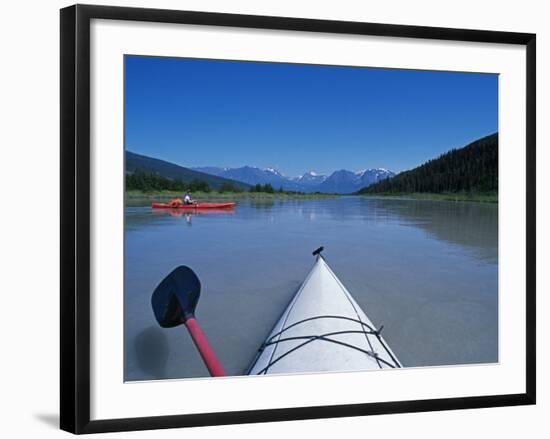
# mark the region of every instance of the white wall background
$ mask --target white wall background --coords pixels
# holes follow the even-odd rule
[[[0,30],[1,59],[0,76],[0,210],[0,435],[4,437],[60,437],[66,434],[57,430],[58,414],[58,375],[59,195],[59,120],[58,116],[59,94],[59,9],[70,1],[32,1],[3,3]],[[548,106],[550,99],[547,79],[550,75],[550,30],[545,2],[530,0],[520,2],[465,0],[449,2],[425,0],[352,1],[240,0],[225,1],[221,0],[93,1],[88,3],[318,18],[388,23],[470,28],[537,33],[538,57],[538,265],[538,345],[539,351],[538,406],[323,420],[118,434],[112,437],[166,437],[209,438],[238,436],[243,439],[261,436],[274,437],[337,437],[346,434],[362,437],[396,438],[406,436],[429,438],[498,437],[526,436],[545,437],[550,429],[545,414],[550,414],[549,381],[543,370],[548,364],[549,325],[545,318],[550,309],[543,295],[550,289],[550,234],[544,224],[550,223],[550,210],[547,204],[550,174],[542,172],[550,166],[550,153],[541,146],[548,143]],[[26,207],[15,207],[24,200]]]

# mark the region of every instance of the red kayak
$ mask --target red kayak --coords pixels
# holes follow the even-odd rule
[[[216,203],[203,203],[191,204],[175,203],[169,202],[171,203],[152,203],[152,209],[179,209],[194,210],[217,209],[231,209],[236,206],[236,202]]]

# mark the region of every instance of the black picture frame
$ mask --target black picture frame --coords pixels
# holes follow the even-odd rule
[[[535,154],[536,134],[536,34],[352,22],[167,10],[100,6],[76,5],[60,10],[60,26],[61,152],[60,156],[61,174],[61,247],[60,398],[60,428],[76,434],[167,428],[353,416],[536,404],[536,298],[535,294],[536,220]],[[90,23],[91,19],[121,20],[299,31],[476,42],[522,45],[526,47],[526,156],[527,160],[526,237],[526,363],[525,393],[503,395],[308,407],[214,413],[188,414],[122,419],[90,420],[90,133]]]

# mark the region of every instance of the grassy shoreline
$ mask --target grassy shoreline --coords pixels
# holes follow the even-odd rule
[[[193,192],[192,195],[194,199],[201,201],[220,201],[243,200],[308,200],[336,198],[342,195],[334,194],[306,193],[287,193],[276,192],[272,193],[260,192],[220,192],[212,191],[210,192]],[[366,194],[354,195],[363,197],[387,199],[423,200],[436,201],[479,202],[486,203],[498,203],[498,193],[374,193],[372,194]],[[149,202],[158,201],[162,202],[175,198],[183,198],[184,194],[180,191],[161,191],[145,192],[134,190],[130,190],[125,193],[127,201],[140,200],[145,200]]]
[[[192,197],[197,200],[201,201],[210,200],[240,200],[244,199],[259,200],[292,199],[314,199],[335,198],[339,195],[327,194],[307,194],[276,192],[272,193],[258,192],[220,192],[212,191],[210,192],[193,192]],[[180,191],[160,191],[146,192],[130,190],[125,193],[127,200],[137,200],[164,201],[174,198],[183,198],[184,194]]]
[[[395,199],[421,200],[436,201],[478,202],[485,203],[498,203],[498,193],[374,193],[372,194],[361,194],[360,196],[372,198]]]

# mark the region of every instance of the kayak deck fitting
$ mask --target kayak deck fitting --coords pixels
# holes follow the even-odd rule
[[[377,329],[330,268],[321,254],[322,247],[313,253],[316,257],[316,262],[292,300],[261,347],[248,371],[249,375],[365,370],[374,369],[399,368],[403,367],[380,334],[381,328]]]

